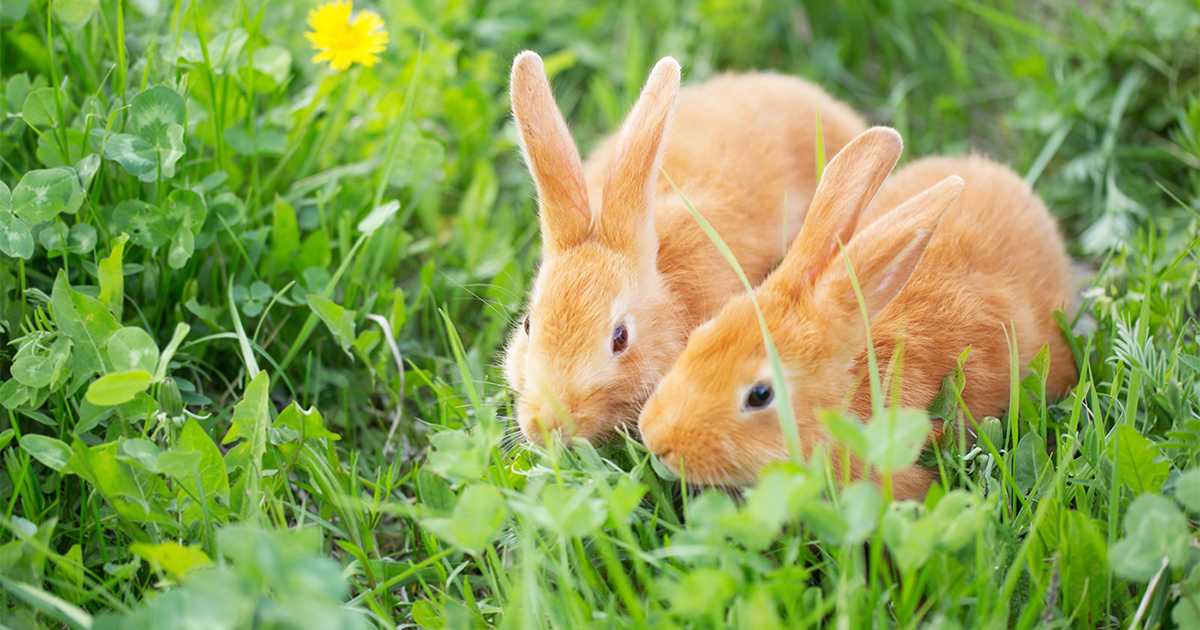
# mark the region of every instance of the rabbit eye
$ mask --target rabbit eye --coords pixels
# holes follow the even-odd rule
[[[527,316],[524,320],[524,332],[528,335],[530,331],[530,318]]]
[[[765,407],[771,403],[773,399],[773,388],[768,384],[764,383],[760,383],[753,386],[748,393],[746,401],[746,407],[752,409],[757,409]]]
[[[625,325],[621,324],[614,330],[612,338],[612,350],[614,354],[619,353],[625,350],[628,344],[628,332]]]

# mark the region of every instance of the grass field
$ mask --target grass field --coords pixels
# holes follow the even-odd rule
[[[1200,353],[1196,336],[1200,291],[1200,9],[1193,0],[842,2],[732,1],[381,0],[374,4],[389,38],[377,64],[338,70],[310,60],[308,1],[2,0],[0,21],[0,628],[839,628],[1200,628]],[[544,451],[516,445],[497,352],[522,306],[539,249],[533,188],[516,149],[507,96],[508,64],[524,48],[543,54],[559,101],[584,152],[622,120],[655,60],[674,54],[692,83],[727,69],[768,68],[807,77],[905,137],[906,158],[981,151],[1024,174],[1051,207],[1081,268],[1084,309],[1071,340],[1082,375],[1072,397],[1045,400],[1043,365],[1012,385],[1017,406],[1001,419],[979,419],[986,440],[949,439],[920,455],[942,475],[922,505],[888,506],[870,484],[834,491],[821,464],[773,466],[742,499],[664,479],[636,441]]]

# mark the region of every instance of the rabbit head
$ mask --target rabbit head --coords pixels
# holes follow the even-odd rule
[[[863,316],[847,261],[851,264],[870,319],[877,317],[900,292],[919,263],[937,225],[962,190],[963,180],[952,175],[856,232],[859,217],[897,161],[902,149],[901,137],[892,129],[876,126],[854,139],[830,162],[818,186],[807,219],[781,264],[754,294],[780,357],[804,455],[810,457],[815,447],[831,441],[815,414],[818,408],[844,408],[856,387],[855,359],[865,348],[866,338]],[[645,445],[668,466],[698,484],[735,486],[753,483],[763,465],[788,456],[778,414],[778,402],[756,310],[749,294],[730,300],[717,317],[694,331],[682,355],[662,381],[640,415],[639,425]],[[910,482],[897,474],[896,485]]]
[[[505,375],[516,396],[516,416],[523,434],[533,442],[541,443],[548,431],[556,429],[587,438],[602,436],[622,424],[632,425],[643,402],[681,350],[686,333],[674,312],[671,296],[656,266],[658,244],[654,221],[654,190],[664,143],[680,84],[680,66],[673,58],[664,58],[656,65],[614,145],[600,199],[589,199],[580,156],[551,92],[541,59],[527,50],[516,57],[511,74],[511,99],[522,150],[537,189],[544,258],[533,286],[527,313],[512,332],[505,355]]]

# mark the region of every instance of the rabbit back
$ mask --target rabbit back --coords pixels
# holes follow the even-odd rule
[[[966,182],[960,197],[943,217],[918,267],[903,290],[872,325],[877,355],[883,362],[890,359],[898,339],[903,338],[902,403],[925,408],[941,388],[942,378],[955,368],[958,352],[972,347],[964,368],[967,383],[962,396],[975,419],[1000,414],[1009,402],[1009,335],[1015,338],[1023,368],[1044,345],[1049,345],[1050,365],[1047,389],[1051,396],[1062,396],[1074,385],[1077,375],[1070,347],[1051,314],[1054,309],[1070,310],[1070,261],[1052,216],[1037,195],[1010,169],[978,155],[960,158],[925,158],[900,169],[886,182],[862,217],[864,226],[950,175],[958,175]],[[859,412],[870,409],[869,395],[859,392],[854,407]],[[866,349],[856,358],[856,367],[866,370]]]

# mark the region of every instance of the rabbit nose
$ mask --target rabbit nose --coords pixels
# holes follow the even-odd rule
[[[557,407],[546,401],[529,401],[527,408],[529,421],[524,427],[526,435],[533,443],[544,446],[545,434],[557,430],[562,430],[565,434],[573,430],[572,423],[568,419],[565,424],[563,414],[568,414],[566,418],[574,418],[574,409]]]
[[[680,457],[676,451],[671,449],[666,449],[654,455],[665,468],[675,475],[679,475],[680,469],[679,465]]]

